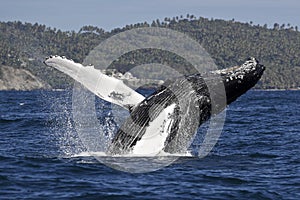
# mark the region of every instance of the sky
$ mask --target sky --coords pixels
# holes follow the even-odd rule
[[[262,25],[267,24],[270,28],[275,23],[284,24],[289,24],[300,27],[300,0],[104,0],[10,0],[0,0],[0,21],[4,22],[11,21],[18,21],[43,24],[57,29],[78,31],[83,25],[91,25],[100,27],[108,31],[113,29],[122,27],[128,24],[132,24],[142,22],[146,22],[150,23],[154,20],[158,19],[162,20],[166,17],[172,17],[189,14],[193,14],[197,17],[201,17],[230,20],[235,18],[235,21],[248,22],[252,21],[253,23]]]

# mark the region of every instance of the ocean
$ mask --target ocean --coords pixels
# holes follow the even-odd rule
[[[172,164],[156,171],[144,173],[130,173],[117,170],[101,163],[92,156],[84,153],[85,150],[80,141],[73,126],[71,107],[72,96],[70,91],[0,91],[0,199],[240,199],[300,199],[300,91],[261,91],[251,90],[229,106],[226,112],[226,119],[221,136],[211,152],[205,158],[199,158],[195,156],[181,156]]]

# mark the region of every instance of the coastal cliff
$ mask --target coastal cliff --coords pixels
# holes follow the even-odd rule
[[[4,65],[0,66],[0,90],[21,90],[21,91],[26,90],[47,89],[51,89],[50,85],[41,80],[32,74],[32,73],[25,69],[21,69],[8,66],[2,66]]]

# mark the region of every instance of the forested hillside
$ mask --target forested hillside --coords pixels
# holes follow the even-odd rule
[[[172,18],[165,18],[163,22],[156,20],[149,24],[145,22],[126,26],[122,28],[118,28],[108,32],[100,28],[91,26],[84,26],[78,32],[72,31],[63,31],[37,24],[14,22],[0,22],[0,65],[12,66],[16,68],[26,68],[41,79],[46,81],[54,88],[68,87],[72,82],[69,78],[53,69],[46,67],[42,64],[43,59],[49,55],[63,55],[81,63],[88,53],[103,40],[113,35],[123,31],[138,27],[167,27],[187,34],[198,41],[214,59],[217,65],[221,68],[233,66],[241,64],[246,59],[251,56],[255,57],[267,67],[265,74],[257,88],[269,89],[274,88],[283,89],[296,88],[300,87],[300,33],[297,27],[293,27],[289,24],[284,24],[280,25],[275,22],[274,27],[269,28],[265,25],[253,25],[252,22],[248,23],[235,22],[234,20],[229,21],[200,18],[188,14],[186,17],[181,16]],[[118,65],[125,68],[130,64],[125,60],[120,59]],[[152,62],[150,60],[143,60],[146,56],[133,56],[139,59],[138,63]],[[177,64],[170,56],[168,64]]]

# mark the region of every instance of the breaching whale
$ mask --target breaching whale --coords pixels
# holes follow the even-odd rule
[[[201,124],[210,119],[211,116],[219,113],[228,105],[255,85],[261,77],[265,69],[256,58],[250,58],[244,62],[241,66],[213,71],[206,74],[196,74],[183,76],[168,82],[160,87],[152,94],[146,98],[134,90],[127,86],[120,80],[106,75],[92,66],[84,66],[80,64],[61,56],[50,56],[45,59],[44,63],[48,66],[53,67],[73,78],[99,97],[107,101],[120,106],[128,110],[130,115],[121,126],[113,138],[106,153],[113,155],[130,153],[139,154],[155,155],[161,151],[172,153],[186,152],[193,139],[195,132]],[[217,85],[221,83],[225,91],[225,103],[221,104],[213,105],[212,92],[214,96],[218,96],[216,91],[209,89],[208,85]],[[215,105],[215,109],[211,108]]]

